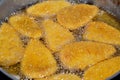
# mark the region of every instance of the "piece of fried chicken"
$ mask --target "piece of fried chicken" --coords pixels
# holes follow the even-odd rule
[[[51,76],[52,77],[38,79],[33,79],[36,80],[83,80],[81,78],[76,75],[72,74],[58,74]]]
[[[89,40],[101,42],[111,44],[120,45],[120,31],[107,24],[103,22],[95,21],[96,22],[91,22],[87,25],[84,35],[83,33],[83,38]]]
[[[0,28],[0,66],[10,66],[15,64],[21,61],[22,57],[23,59],[24,51],[23,44],[21,40],[20,39],[19,35],[9,24],[5,23],[3,23]]]
[[[55,1],[45,1],[41,3],[38,3],[30,7],[26,10],[28,14],[32,15],[33,16],[40,17],[44,17],[49,16],[47,17],[51,16],[56,15],[56,14],[59,10],[63,8],[71,5],[69,2],[63,1],[57,1],[53,0]]]
[[[46,45],[43,45],[40,41],[36,39],[32,39],[28,44],[26,48],[25,54],[22,60],[21,65],[21,72],[26,76],[29,78],[40,78],[51,75],[52,74],[56,72],[57,68],[57,64],[53,56],[49,50],[44,46]]]
[[[21,14],[20,16],[19,14],[17,15],[11,16],[9,20],[9,22],[12,26],[12,27],[22,34],[23,35],[33,38],[40,38],[42,36],[42,32],[40,26],[34,19],[29,17],[29,16]]]
[[[97,62],[101,62],[100,61],[105,59],[109,57],[115,53],[116,51],[116,49],[111,45],[106,44],[102,43],[87,41],[81,41],[79,42],[70,43],[70,44],[64,46],[61,50],[59,54],[60,59],[64,66],[65,67],[69,68],[70,69],[82,69],[82,70],[86,68],[88,66],[90,66],[96,64]]]
[[[71,30],[78,29],[79,27],[83,27],[85,25],[97,14],[99,10],[96,6],[92,5],[84,4],[78,4],[76,5],[75,5],[64,8],[58,12],[57,16],[57,20],[62,26]]]
[[[91,67],[85,72],[84,76],[84,80],[105,80],[112,76],[119,71],[120,71],[120,56],[119,56],[117,57],[116,57],[106,60],[95,65]]]
[[[66,44],[67,44],[75,40],[75,39],[72,33],[68,30],[64,28],[59,24],[55,22],[54,22],[51,20],[45,20],[43,23],[44,32],[44,36],[48,47],[53,51],[56,52],[54,51],[59,51],[63,45],[64,46]]]

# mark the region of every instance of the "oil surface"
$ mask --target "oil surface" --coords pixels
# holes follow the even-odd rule
[[[98,13],[98,15],[92,20],[95,21],[102,21],[118,29],[119,31],[120,29],[120,22],[113,16],[106,12],[102,10]],[[60,60],[57,55],[52,55],[54,56],[56,60],[58,65],[58,69],[56,73],[54,74],[63,73],[70,73],[75,74],[82,78],[84,73],[84,71],[80,70],[72,70],[72,71],[68,69],[65,69],[62,64]],[[9,67],[2,67],[4,70],[13,75],[18,75],[21,80],[27,79],[22,73],[21,75],[20,68],[20,63],[13,65]],[[84,41],[84,39],[82,37],[83,34],[85,29],[84,30],[84,25],[82,28],[71,31],[71,33],[72,31],[77,41],[82,41],[80,40]],[[21,36],[21,39],[25,45],[24,46],[25,48],[27,44],[29,40],[30,39],[24,36]],[[120,56],[120,46],[118,46],[114,45],[117,50],[117,52],[112,56],[110,57]],[[12,14],[12,15],[24,13],[24,9],[22,10],[17,12]],[[42,19],[38,18],[36,18],[36,21],[41,22]],[[56,20],[56,18],[54,17],[51,19]],[[41,39],[43,42],[45,45],[44,40],[44,39]],[[7,22],[8,18],[8,16],[6,19]]]

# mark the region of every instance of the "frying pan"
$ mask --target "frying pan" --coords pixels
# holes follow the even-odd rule
[[[3,23],[1,22],[7,21],[8,17],[15,13],[15,12],[20,10],[23,9],[24,9],[29,6],[38,2],[45,1],[43,0],[0,0],[0,23]],[[93,4],[104,10],[113,15],[119,20],[120,20],[120,0],[68,0],[69,2],[76,3],[80,3]],[[0,69],[0,80],[19,80],[19,78],[16,78],[10,74],[9,74],[6,72],[1,68]],[[120,80],[120,72],[119,70],[116,74],[112,75],[106,80]]]

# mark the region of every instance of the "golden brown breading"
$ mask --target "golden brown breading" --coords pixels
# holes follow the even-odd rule
[[[83,36],[84,39],[96,41],[101,42],[112,44],[120,45],[120,32],[116,29],[109,25],[103,22],[93,22],[89,23]]]
[[[109,57],[116,52],[115,48],[111,45],[106,44],[102,43],[93,42],[87,41],[83,41],[79,42],[76,42],[69,44],[65,46],[64,46],[59,55],[60,59],[65,67],[72,69],[85,69],[85,67],[91,65],[96,64],[96,63]]]
[[[11,17],[10,17],[9,21],[10,23],[17,31],[26,36],[34,38],[38,38],[41,37],[42,33],[40,27],[37,22],[33,19],[29,17],[26,15],[16,15]]]
[[[66,0],[46,0],[49,1],[68,1]]]
[[[7,23],[3,23],[1,26],[0,31],[0,65],[3,66],[10,66],[15,64],[21,61],[22,58],[24,54],[24,51],[23,44],[19,37],[17,32],[8,24]]]
[[[72,74],[56,74],[58,75],[54,75],[45,79],[46,78],[40,79],[33,79],[36,80],[81,80],[81,78],[76,75]]]
[[[113,75],[119,71],[120,71],[120,56],[114,58],[107,60],[106,60],[95,65],[91,67],[85,72],[84,76],[84,80],[105,80]]]
[[[96,15],[93,20],[96,21],[101,21],[107,23],[107,24],[112,26],[120,30],[120,24],[119,19],[118,21],[115,17],[108,13],[102,10],[99,12],[100,13]]]
[[[69,2],[63,1],[44,1],[46,2],[39,3],[28,8],[27,11],[28,14],[39,17],[47,16],[51,16],[56,14],[59,10],[63,8],[71,5]]]
[[[71,29],[71,30],[76,29],[83,26],[91,20],[98,12],[98,8],[97,7],[93,5],[83,4],[78,4],[80,5],[76,5],[64,8],[65,9],[60,10],[58,14],[57,13],[57,18],[58,22],[66,28]]]
[[[54,51],[58,51],[62,46],[68,43],[69,43],[74,40],[74,37],[70,31],[64,28],[60,25],[59,24],[54,22],[51,20],[45,20],[43,23],[45,34],[45,36],[46,42],[49,48]]]
[[[21,72],[26,76],[30,78],[40,78],[51,75],[51,74],[55,73],[55,72],[57,69],[57,65],[55,60],[51,53],[39,40],[33,39],[28,43],[28,46],[26,48],[25,54],[21,63]]]

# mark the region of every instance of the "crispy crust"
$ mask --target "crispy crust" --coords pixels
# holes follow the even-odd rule
[[[103,22],[99,22],[95,21],[97,22],[90,22],[87,27],[83,36],[84,39],[96,41],[101,42],[107,43],[111,44],[120,45],[120,31],[119,31],[111,26]]]
[[[57,13],[57,18],[58,22],[66,28],[73,30],[83,26],[89,22],[98,12],[98,8],[96,6],[92,5],[82,4],[78,4],[80,5],[76,5],[64,8],[65,9],[60,10],[58,14]]]
[[[38,24],[35,20],[31,18],[26,15],[16,15],[11,17],[10,16],[9,22],[13,27],[14,28],[23,35],[34,38],[38,38],[42,36],[42,32],[39,25]]]
[[[84,75],[84,80],[105,80],[110,77],[116,73],[120,70],[120,56],[114,58],[107,60],[106,60],[95,65],[87,70]]]
[[[46,2],[39,3],[28,8],[27,11],[28,14],[39,17],[49,16],[56,15],[56,14],[59,10],[63,8],[71,5],[69,2],[63,1],[44,1]]]
[[[29,78],[40,78],[51,75],[51,74],[55,73],[55,72],[57,69],[57,65],[55,60],[51,53],[39,40],[33,39],[28,43],[28,46],[26,48],[25,54],[23,59],[21,63],[21,72],[26,76]]]
[[[76,75],[72,74],[56,74],[58,75],[54,75],[45,79],[46,78],[40,79],[33,79],[36,80],[81,80],[81,78]]]
[[[80,42],[76,42],[69,44],[64,47],[63,48],[60,53],[59,55],[60,59],[65,67],[72,69],[85,69],[85,67],[91,65],[96,64],[96,63],[109,57],[116,52],[115,48],[113,46],[101,43],[86,41],[82,41]]]
[[[7,23],[3,23],[1,26],[0,31],[0,65],[3,66],[10,66],[15,64],[21,61],[22,58],[24,54],[24,50],[22,42],[19,37],[17,32],[8,24]]]
[[[45,20],[43,23],[43,24],[45,35],[44,34],[46,41],[47,45],[51,50],[55,51],[59,51],[61,47],[68,43],[69,43],[75,40],[75,39],[71,32],[68,30],[64,28],[60,25],[59,24],[54,22],[51,20]]]

